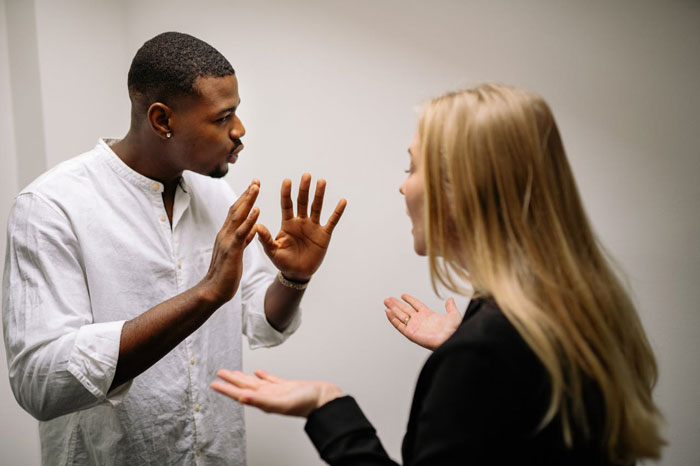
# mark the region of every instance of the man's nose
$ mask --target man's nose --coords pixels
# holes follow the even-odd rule
[[[230,133],[232,138],[237,139],[242,138],[245,134],[245,128],[242,123],[240,119],[236,116],[235,118],[234,116],[233,127]]]

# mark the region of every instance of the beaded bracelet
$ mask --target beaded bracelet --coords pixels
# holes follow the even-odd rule
[[[307,281],[302,283],[291,281],[284,277],[281,271],[277,275],[278,280],[283,286],[297,290],[302,290],[306,289],[310,281],[310,279]]]

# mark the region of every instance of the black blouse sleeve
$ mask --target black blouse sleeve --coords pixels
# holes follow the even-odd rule
[[[518,428],[517,422],[509,423],[519,415],[518,408],[509,392],[517,391],[518,387],[492,355],[473,349],[456,348],[442,354],[436,359],[430,360],[422,372],[415,395],[408,433],[404,442],[404,464],[414,466],[498,464],[514,455],[516,446],[507,443],[513,429]],[[324,460],[332,465],[395,465],[383,448],[372,426],[363,414],[353,398],[343,397],[332,401],[309,415],[305,429]]]
[[[405,464],[426,466],[431,465],[478,465],[501,464],[515,454],[516,446],[510,443],[517,423],[518,414],[509,391],[518,390],[517,383],[509,379],[508,375],[488,351],[459,348],[444,355],[430,367],[426,367],[426,372],[421,376],[430,379],[422,393],[416,393],[408,434],[404,447]]]
[[[354,399],[348,395],[334,400],[315,410],[308,417],[305,430],[324,461],[332,465],[397,465],[389,457],[380,442],[373,427],[366,418]]]

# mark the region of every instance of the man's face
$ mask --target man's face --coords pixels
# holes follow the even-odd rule
[[[173,133],[173,160],[181,170],[189,170],[205,175],[218,178],[225,176],[228,171],[228,163],[235,163],[243,146],[240,139],[245,133],[245,129],[235,113],[240,103],[237,78],[234,74],[223,77],[196,78],[194,86],[199,95],[189,96],[178,99],[174,106],[170,125]]]

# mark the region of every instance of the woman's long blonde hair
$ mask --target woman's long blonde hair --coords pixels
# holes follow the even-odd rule
[[[642,458],[658,458],[664,442],[659,433],[661,415],[651,396],[658,375],[655,359],[633,304],[609,264],[587,220],[552,113],[542,97],[511,87],[489,84],[445,95],[426,104],[418,126],[425,171],[426,236],[433,287],[439,282],[452,291],[463,294],[470,283],[476,295],[492,297],[543,364],[551,379],[551,402],[541,424],[542,428],[560,414],[565,442],[571,447],[575,432],[589,435],[589,415],[583,402],[584,380],[592,380],[601,393],[606,413],[601,447],[612,461],[627,462]]]

